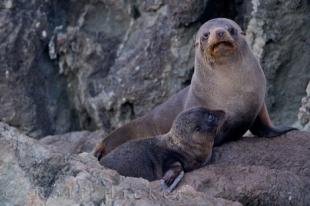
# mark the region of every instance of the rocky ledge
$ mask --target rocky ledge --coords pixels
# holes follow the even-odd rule
[[[47,137],[40,141],[32,139],[4,123],[0,123],[0,199],[1,205],[308,205],[310,200],[310,133],[294,131],[280,137],[271,139],[250,137],[245,137],[235,142],[228,143],[215,149],[211,165],[186,174],[184,180],[174,192],[168,195],[161,192],[159,185],[159,181],[149,182],[141,178],[133,178],[120,176],[117,172],[102,167],[92,155],[88,153],[97,140],[104,132],[99,131],[94,133],[86,132],[75,132],[56,137]]]

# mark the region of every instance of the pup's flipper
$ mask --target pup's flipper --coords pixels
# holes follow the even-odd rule
[[[182,166],[180,162],[175,162],[171,164],[169,168],[164,174],[163,178],[162,178],[160,183],[163,190],[164,191],[168,193],[172,192],[176,187],[180,181],[181,181],[184,176],[184,172]]]

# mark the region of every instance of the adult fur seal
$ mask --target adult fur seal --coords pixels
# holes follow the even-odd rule
[[[207,163],[211,156],[215,136],[220,130],[225,117],[225,111],[211,111],[205,108],[200,107],[196,107],[179,114],[175,120],[170,131],[166,134],[150,138],[130,141],[123,144],[101,159],[100,163],[105,166],[116,170],[123,176],[142,177],[151,181],[162,178],[162,185],[166,191],[171,192],[182,178],[184,173],[200,167]]]
[[[115,130],[110,134],[97,146],[94,154],[99,159],[104,155],[128,140],[158,135],[168,132],[175,117],[181,112],[195,106],[200,106],[216,110],[224,110],[227,115],[223,130],[215,139],[215,145],[219,145],[226,141],[241,137],[248,129],[256,136],[272,137],[280,135],[294,129],[289,127],[274,127],[271,121],[264,101],[266,90],[266,79],[258,61],[253,54],[246,41],[243,33],[241,29],[234,21],[223,18],[218,18],[209,21],[201,26],[196,36],[195,47],[195,69],[190,86],[185,88],[157,107],[149,113]]]

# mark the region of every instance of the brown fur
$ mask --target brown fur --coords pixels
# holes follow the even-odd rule
[[[216,110],[224,110],[228,116],[222,132],[215,138],[215,145],[219,145],[226,141],[238,138],[244,134],[248,129],[256,135],[269,137],[276,136],[291,130],[293,128],[274,128],[269,117],[264,101],[266,90],[266,79],[258,61],[255,57],[250,49],[240,28],[234,21],[222,18],[218,18],[209,21],[201,26],[196,36],[195,49],[195,70],[192,78],[191,85],[185,88],[144,116],[133,121],[114,131],[105,138],[97,147],[94,155],[99,159],[119,145],[129,140],[150,137],[168,132],[175,117],[181,112],[196,106],[200,106]],[[220,31],[223,35],[218,35]]]
[[[169,187],[172,184],[182,171],[187,172],[200,167],[207,163],[211,156],[215,136],[219,132],[225,117],[225,112],[221,111],[211,111],[201,107],[197,107],[181,113],[175,120],[171,129],[167,134],[145,139],[128,141],[115,149],[100,160],[100,163],[109,168],[117,170],[121,175],[137,177],[142,177],[151,181],[162,178]]]

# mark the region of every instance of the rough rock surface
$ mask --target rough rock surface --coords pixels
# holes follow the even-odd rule
[[[246,137],[236,142],[229,143],[215,149],[211,165],[186,174],[184,180],[175,192],[168,195],[161,192],[159,185],[159,181],[149,182],[141,178],[133,178],[120,176],[115,171],[102,167],[92,155],[87,153],[73,154],[66,153],[66,151],[58,152],[49,146],[28,137],[17,130],[0,122],[0,202],[4,205],[146,205],[242,205],[291,205],[307,205],[310,200],[310,133],[294,131],[280,137],[271,139]],[[84,139],[91,134],[76,133],[78,138]],[[65,135],[62,140],[66,146]],[[63,147],[59,144],[59,151]],[[86,140],[81,143],[88,144]]]
[[[307,70],[309,63],[309,40],[306,36],[309,32],[309,3],[305,0],[286,1],[282,0],[254,0],[250,1],[238,0],[234,1],[198,0],[177,1],[173,0],[132,0],[124,1],[104,0],[32,1],[2,0],[0,4],[0,73],[0,120],[23,130],[30,136],[36,138],[84,129],[91,130],[100,128],[107,131],[143,114],[162,102],[177,91],[189,84],[193,68],[193,41],[195,33],[201,24],[211,18],[220,16],[235,19],[247,32],[253,49],[260,58],[269,82],[268,105],[276,121],[291,123],[296,120],[299,103],[310,74]]]
[[[184,184],[189,184],[199,191],[204,192],[215,196],[239,201],[245,205],[309,205],[310,199],[310,140],[310,133],[304,132],[294,131],[276,138],[266,139],[268,138],[244,137],[238,141],[229,143],[216,148],[214,152],[211,164],[186,176],[186,180]]]
[[[66,91],[66,82],[65,78],[59,75],[58,71],[53,63],[49,58],[47,51],[48,42],[51,35],[50,30],[58,24],[54,14],[51,9],[56,5],[52,2],[36,0],[32,1],[4,0],[0,2],[0,103],[0,120],[20,128],[33,137],[41,137],[49,134],[62,133],[70,131],[79,128],[74,117],[74,110],[70,105],[69,97]],[[61,17],[61,10],[58,10],[57,16]]]
[[[247,27],[247,33],[254,52],[260,59],[268,81],[268,86],[267,103],[272,115],[271,116],[275,122],[282,122],[287,124],[291,124],[295,122],[301,98],[304,94],[305,89],[310,77],[309,67],[310,63],[310,41],[308,37],[310,32],[310,5],[308,0],[295,0],[291,1],[279,0],[252,0],[253,9],[251,13],[251,18]]]
[[[298,121],[297,126],[306,131],[309,131],[310,133],[310,81],[306,89],[306,96],[302,98],[300,110],[299,108],[298,118]]]
[[[210,196],[204,193],[195,191],[192,187],[187,186],[180,188],[178,194],[168,196],[159,191],[159,182],[151,183],[145,180],[136,178],[126,178],[119,175],[114,171],[108,169],[104,169],[91,154],[83,153],[79,155],[73,155],[60,153],[50,150],[38,141],[30,138],[20,133],[15,129],[10,127],[6,124],[0,123],[0,201],[1,205],[25,205],[34,206],[79,205],[185,205],[232,205],[239,206],[239,203]]]
[[[310,3],[306,0],[251,0],[220,1],[212,0],[133,0],[123,1],[105,0],[65,1],[57,0],[33,1],[1,0],[0,8],[0,120],[23,131],[27,136],[4,123],[0,123],[0,205],[188,205],[241,205],[237,202],[247,205],[309,205],[310,199],[309,133],[293,132],[278,138],[270,139],[245,138],[215,149],[212,164],[186,175],[185,180],[176,192],[167,197],[160,192],[158,181],[150,183],[142,179],[122,177],[115,172],[101,167],[92,155],[83,152],[90,152],[95,144],[110,130],[146,112],[162,102],[177,91],[189,84],[193,69],[193,41],[195,33],[201,24],[214,17],[228,17],[236,20],[246,32],[254,52],[260,59],[268,80],[268,106],[275,121],[290,124],[296,120],[298,108],[306,86],[310,78],[309,65]],[[309,84],[298,115],[301,126],[309,131]],[[103,129],[96,132],[71,132],[85,130]],[[38,141],[28,137],[44,138]]]
[[[78,154],[84,152],[91,153],[95,147],[103,138],[106,134],[106,132],[102,130],[98,130],[94,132],[85,131],[68,133],[61,135],[57,135],[47,136],[39,140],[42,144],[47,145],[54,151],[61,153]]]
[[[52,43],[56,49],[57,61],[59,65],[60,73],[69,78],[71,91],[75,106],[78,110],[84,127],[89,128],[102,128],[109,129],[116,126],[144,113],[163,101],[186,85],[190,79],[193,63],[193,38],[199,24],[195,24],[186,29],[185,25],[190,25],[197,21],[204,11],[205,0],[197,1],[169,1],[165,3],[160,1],[143,1],[135,3],[124,3],[112,1],[100,1],[93,3],[81,5],[81,12],[72,19],[66,29],[55,34],[55,39]]]

